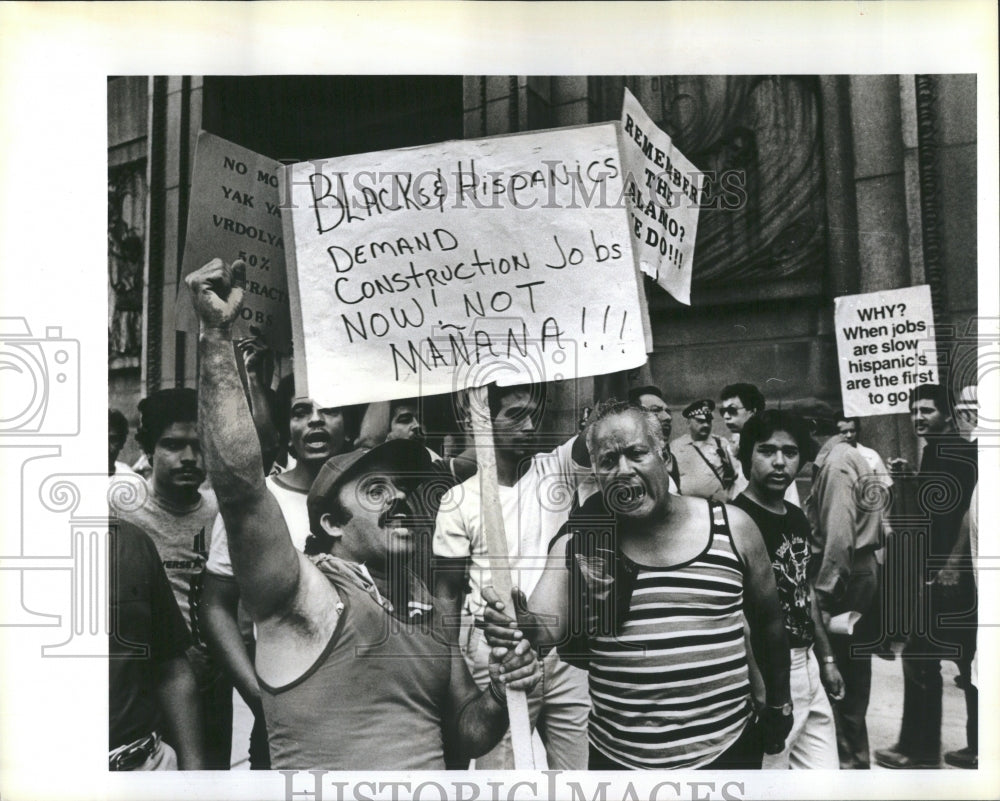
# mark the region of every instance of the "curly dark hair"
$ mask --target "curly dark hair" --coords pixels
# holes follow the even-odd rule
[[[777,431],[783,431],[791,435],[800,451],[800,466],[816,458],[817,446],[810,434],[809,426],[803,418],[789,411],[775,409],[764,411],[751,417],[741,432],[738,451],[738,458],[743,468],[745,476],[749,476],[753,450],[757,443],[768,439]]]
[[[156,391],[140,401],[138,407],[140,419],[135,438],[148,456],[152,454],[158,441],[164,430],[175,423],[197,422],[198,403],[196,390],[190,388],[172,388]]]

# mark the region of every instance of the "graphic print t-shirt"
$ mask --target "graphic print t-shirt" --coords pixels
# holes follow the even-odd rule
[[[731,503],[749,514],[760,530],[770,558],[777,588],[778,597],[782,608],[790,647],[808,647],[814,642],[814,624],[811,616],[807,575],[807,569],[810,555],[809,544],[810,527],[804,513],[797,507],[784,500],[785,514],[780,515],[763,508],[742,493]]]

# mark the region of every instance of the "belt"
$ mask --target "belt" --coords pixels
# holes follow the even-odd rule
[[[131,771],[139,767],[155,752],[161,741],[160,735],[154,731],[148,735],[128,744],[120,746],[109,752],[109,771]]]

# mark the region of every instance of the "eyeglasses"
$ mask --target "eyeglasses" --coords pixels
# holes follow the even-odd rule
[[[730,406],[724,406],[720,408],[720,413],[724,416],[735,416],[740,412],[745,410],[744,407]]]
[[[663,413],[665,412],[669,413],[669,409],[664,406],[642,406],[643,410],[650,413],[657,414]]]

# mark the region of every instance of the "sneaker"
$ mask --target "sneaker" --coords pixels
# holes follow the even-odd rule
[[[875,760],[880,766],[891,769],[924,769],[940,767],[940,760],[921,759],[907,755],[894,748],[876,750],[874,754]]]
[[[978,770],[978,754],[976,750],[967,747],[962,749],[944,753],[944,761],[949,765],[956,768]]]

